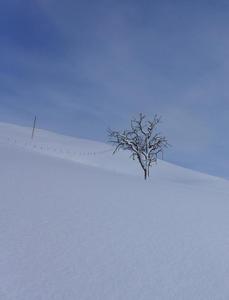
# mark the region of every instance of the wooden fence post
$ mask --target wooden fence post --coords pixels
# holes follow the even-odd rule
[[[35,116],[33,124],[32,136],[31,137],[33,140],[35,131],[36,126],[36,122],[37,120],[36,116]]]

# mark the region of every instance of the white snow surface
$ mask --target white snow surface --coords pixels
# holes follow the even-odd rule
[[[229,299],[229,181],[188,170],[162,161],[151,169],[151,179],[145,182],[137,163],[129,159],[127,153],[122,152],[114,156],[110,145],[97,142],[72,138],[37,129],[33,142],[31,138],[31,129],[14,125],[0,123],[0,300],[140,300],[169,299]]]

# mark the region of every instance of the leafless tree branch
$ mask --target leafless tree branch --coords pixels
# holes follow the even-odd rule
[[[130,156],[133,160],[137,159],[140,165],[144,172],[144,177],[146,180],[149,176],[149,169],[152,164],[157,162],[159,154],[163,155],[164,149],[169,146],[168,142],[166,138],[156,131],[158,125],[161,121],[161,118],[155,115],[152,121],[146,121],[146,117],[144,114],[140,113],[138,118],[132,119],[129,130],[119,131],[108,130],[109,143],[110,141],[115,147],[113,154],[120,150],[127,150],[131,152]]]

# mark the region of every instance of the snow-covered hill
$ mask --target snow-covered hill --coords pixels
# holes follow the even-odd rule
[[[113,156],[109,145],[96,142],[71,138],[41,130],[37,131],[34,140],[30,139],[31,129],[8,124],[0,123],[0,300],[96,300],[209,299],[229,299],[229,181],[195,172],[160,161],[153,169],[150,181],[144,182],[141,172],[136,163],[128,159],[128,154],[123,153]]]

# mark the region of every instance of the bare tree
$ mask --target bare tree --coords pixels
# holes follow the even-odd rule
[[[149,176],[149,170],[153,163],[156,163],[158,158],[159,154],[163,155],[164,148],[167,148],[169,144],[166,138],[156,131],[158,125],[161,121],[161,118],[155,115],[152,121],[146,120],[146,116],[140,113],[138,119],[131,119],[130,129],[121,132],[117,131],[109,130],[108,131],[109,142],[115,146],[114,155],[119,149],[131,151],[131,157],[134,161],[136,157],[144,173],[144,179],[146,180]]]

